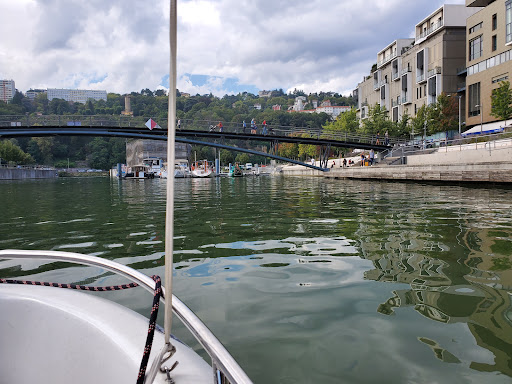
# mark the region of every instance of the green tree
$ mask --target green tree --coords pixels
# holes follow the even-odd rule
[[[334,122],[329,122],[322,127],[329,132],[338,133],[340,132],[345,133],[353,133],[357,131],[359,127],[359,122],[357,118],[357,113],[356,109],[352,108],[352,109],[339,115]]]
[[[507,120],[511,118],[512,114],[512,92],[509,81],[500,81],[500,86],[492,91],[491,100],[491,115],[502,120]]]
[[[362,134],[370,135],[374,135],[378,133],[382,136],[385,131],[393,131],[393,123],[389,120],[388,116],[388,112],[386,108],[382,107],[378,104],[375,104],[373,107],[369,106],[368,118],[363,120],[363,123],[359,130]]]
[[[244,164],[249,162],[249,155],[246,153],[239,153],[236,155],[235,162],[241,163],[239,164]]]
[[[10,140],[4,140],[0,142],[0,158],[2,162],[13,162],[19,164],[29,164],[34,162],[34,159],[28,154],[21,150],[21,148],[15,144]]]

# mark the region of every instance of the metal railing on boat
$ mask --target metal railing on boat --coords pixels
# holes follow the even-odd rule
[[[214,372],[214,377],[218,384],[252,384],[252,382],[246,374],[217,338],[195,314],[180,300],[174,294],[172,297],[172,305],[174,314],[179,318],[211,358]],[[76,253],[57,251],[25,250],[0,250],[0,259],[41,259],[67,262],[99,267],[123,276],[136,283],[147,290],[153,293],[155,288],[155,283],[152,278],[127,266],[105,259],[93,256]]]

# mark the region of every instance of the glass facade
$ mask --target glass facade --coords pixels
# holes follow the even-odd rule
[[[512,0],[508,0],[505,4],[506,8],[506,12],[505,16],[506,22],[506,43],[508,43],[512,41]]]
[[[481,35],[469,41],[469,61],[476,59],[482,56],[483,46],[483,36]]]

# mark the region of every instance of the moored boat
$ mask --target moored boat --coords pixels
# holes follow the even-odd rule
[[[207,160],[203,160],[201,161],[197,161],[192,164],[191,171],[192,177],[201,178],[206,178],[212,176],[213,170]]]

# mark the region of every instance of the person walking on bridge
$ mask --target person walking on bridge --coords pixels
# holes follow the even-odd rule
[[[219,129],[219,132],[223,132],[223,125],[221,121],[219,121],[218,125],[217,125]]]
[[[266,120],[263,120],[262,127],[263,125],[262,131],[263,135],[266,135],[267,133],[267,125]]]

